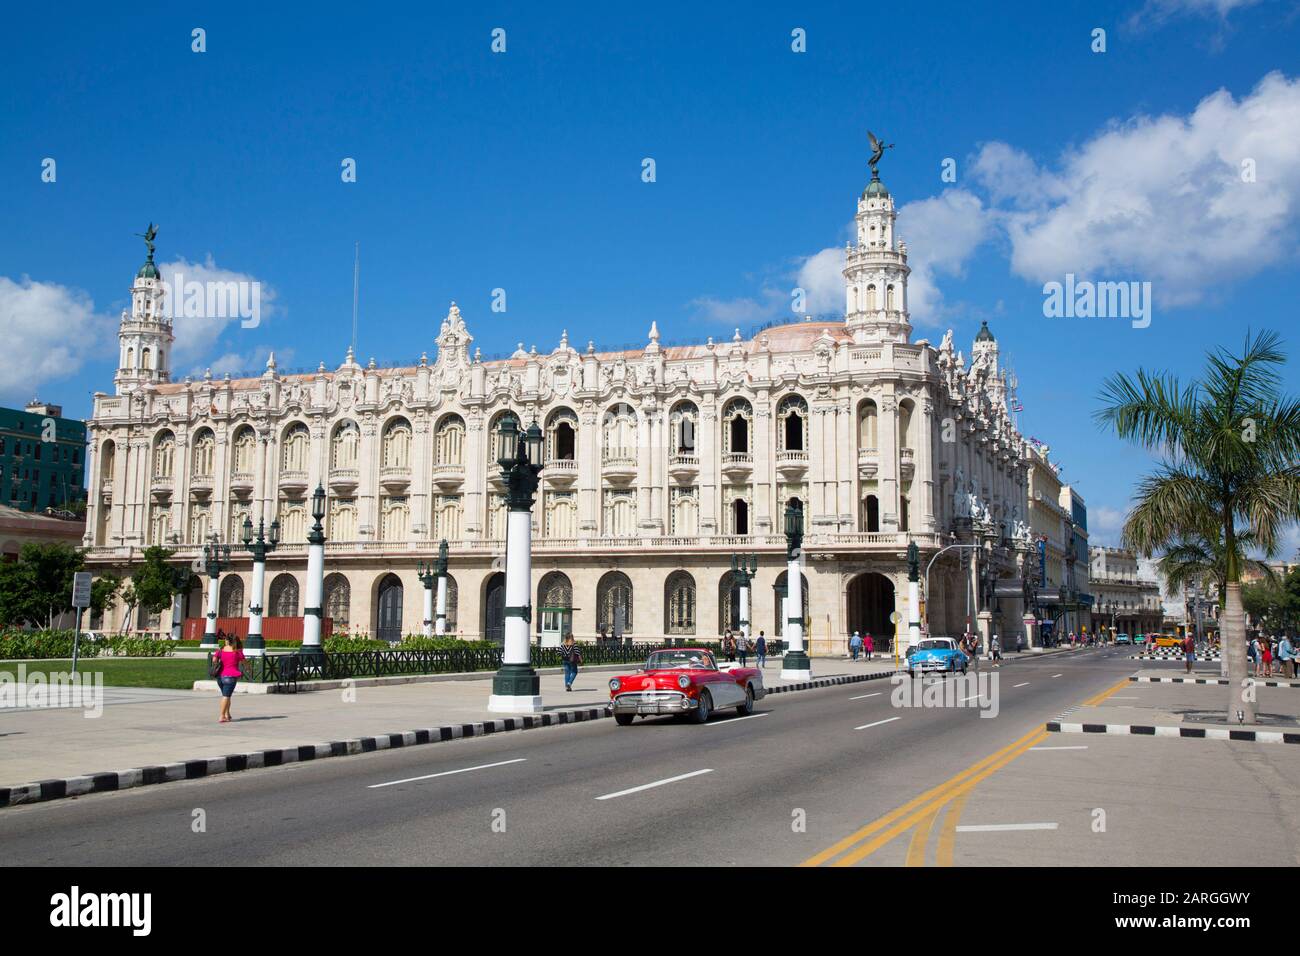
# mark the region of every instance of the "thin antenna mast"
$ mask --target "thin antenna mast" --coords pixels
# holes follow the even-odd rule
[[[351,343],[354,354],[357,342],[358,320],[359,280],[359,241],[357,241],[355,247],[354,272],[354,287],[352,321],[352,336]]]

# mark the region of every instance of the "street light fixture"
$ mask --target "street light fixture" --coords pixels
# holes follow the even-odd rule
[[[203,564],[209,579],[205,632],[199,649],[217,649],[218,581],[221,572],[230,568],[230,544],[220,545],[215,531],[211,537],[211,542],[203,547]]]
[[[253,562],[253,575],[251,601],[249,609],[249,632],[245,647],[248,656],[263,656],[265,652],[265,642],[262,635],[263,601],[265,586],[265,562],[267,554],[275,550],[280,542],[280,527],[278,519],[272,521],[268,535],[264,520],[260,518],[255,535],[250,516],[246,516],[243,526],[243,542],[245,549],[251,553]]]
[[[804,514],[801,500],[795,498],[788,502],[785,512],[785,531],[787,546],[786,627],[787,647],[782,666],[781,679],[801,681],[811,679],[811,662],[805,650],[803,628],[805,610],[803,606],[801,561],[804,530]]]
[[[303,636],[300,653],[304,661],[319,664],[324,662],[322,635],[323,608],[324,546],[326,539],[322,522],[326,513],[326,495],[323,484],[319,484],[312,497],[311,513],[315,523],[307,535],[308,547],[308,561],[304,615]],[[278,522],[272,525],[273,536],[278,540]]]

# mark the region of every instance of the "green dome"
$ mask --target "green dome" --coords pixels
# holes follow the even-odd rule
[[[873,177],[864,191],[862,195],[862,199],[875,198],[888,198],[890,194],[878,177]]]
[[[146,278],[155,279],[159,278],[159,273],[151,255],[138,271],[137,278]]]
[[[976,342],[995,342],[995,339],[988,327],[986,321],[984,321],[975,339]]]

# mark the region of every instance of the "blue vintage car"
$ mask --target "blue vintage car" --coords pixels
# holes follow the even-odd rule
[[[966,673],[969,662],[968,656],[957,646],[957,642],[951,638],[925,638],[907,651],[906,668],[909,676],[915,677],[918,673],[933,672],[957,672]]]

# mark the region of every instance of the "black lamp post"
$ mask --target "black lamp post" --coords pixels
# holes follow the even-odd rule
[[[752,582],[757,573],[757,557],[752,553],[748,555],[742,554],[733,554],[731,560],[731,568],[734,586],[742,592],[739,609],[739,619],[737,623],[746,639],[750,638],[750,631],[752,608]]]
[[[267,533],[264,518],[260,518],[255,535],[250,517],[246,516],[243,526],[242,540],[245,549],[251,553],[253,562],[252,592],[249,610],[249,635],[244,647],[249,656],[262,656],[266,650],[262,632],[263,607],[261,603],[265,592],[265,562],[267,554],[275,550],[280,540],[280,528],[278,520],[273,520]]]
[[[207,599],[207,611],[204,637],[200,645],[201,649],[213,649],[217,648],[218,581],[220,574],[230,568],[230,545],[218,545],[215,533],[212,542],[203,546],[204,566],[209,579],[209,587]]]
[[[531,600],[531,512],[542,468],[541,461],[542,431],[535,420],[521,436],[514,416],[508,416],[502,422],[500,429],[505,454],[499,461],[507,488],[506,571],[506,600],[502,665],[494,677],[489,709],[500,712],[535,712],[541,710],[540,677],[531,665],[530,648]]]

